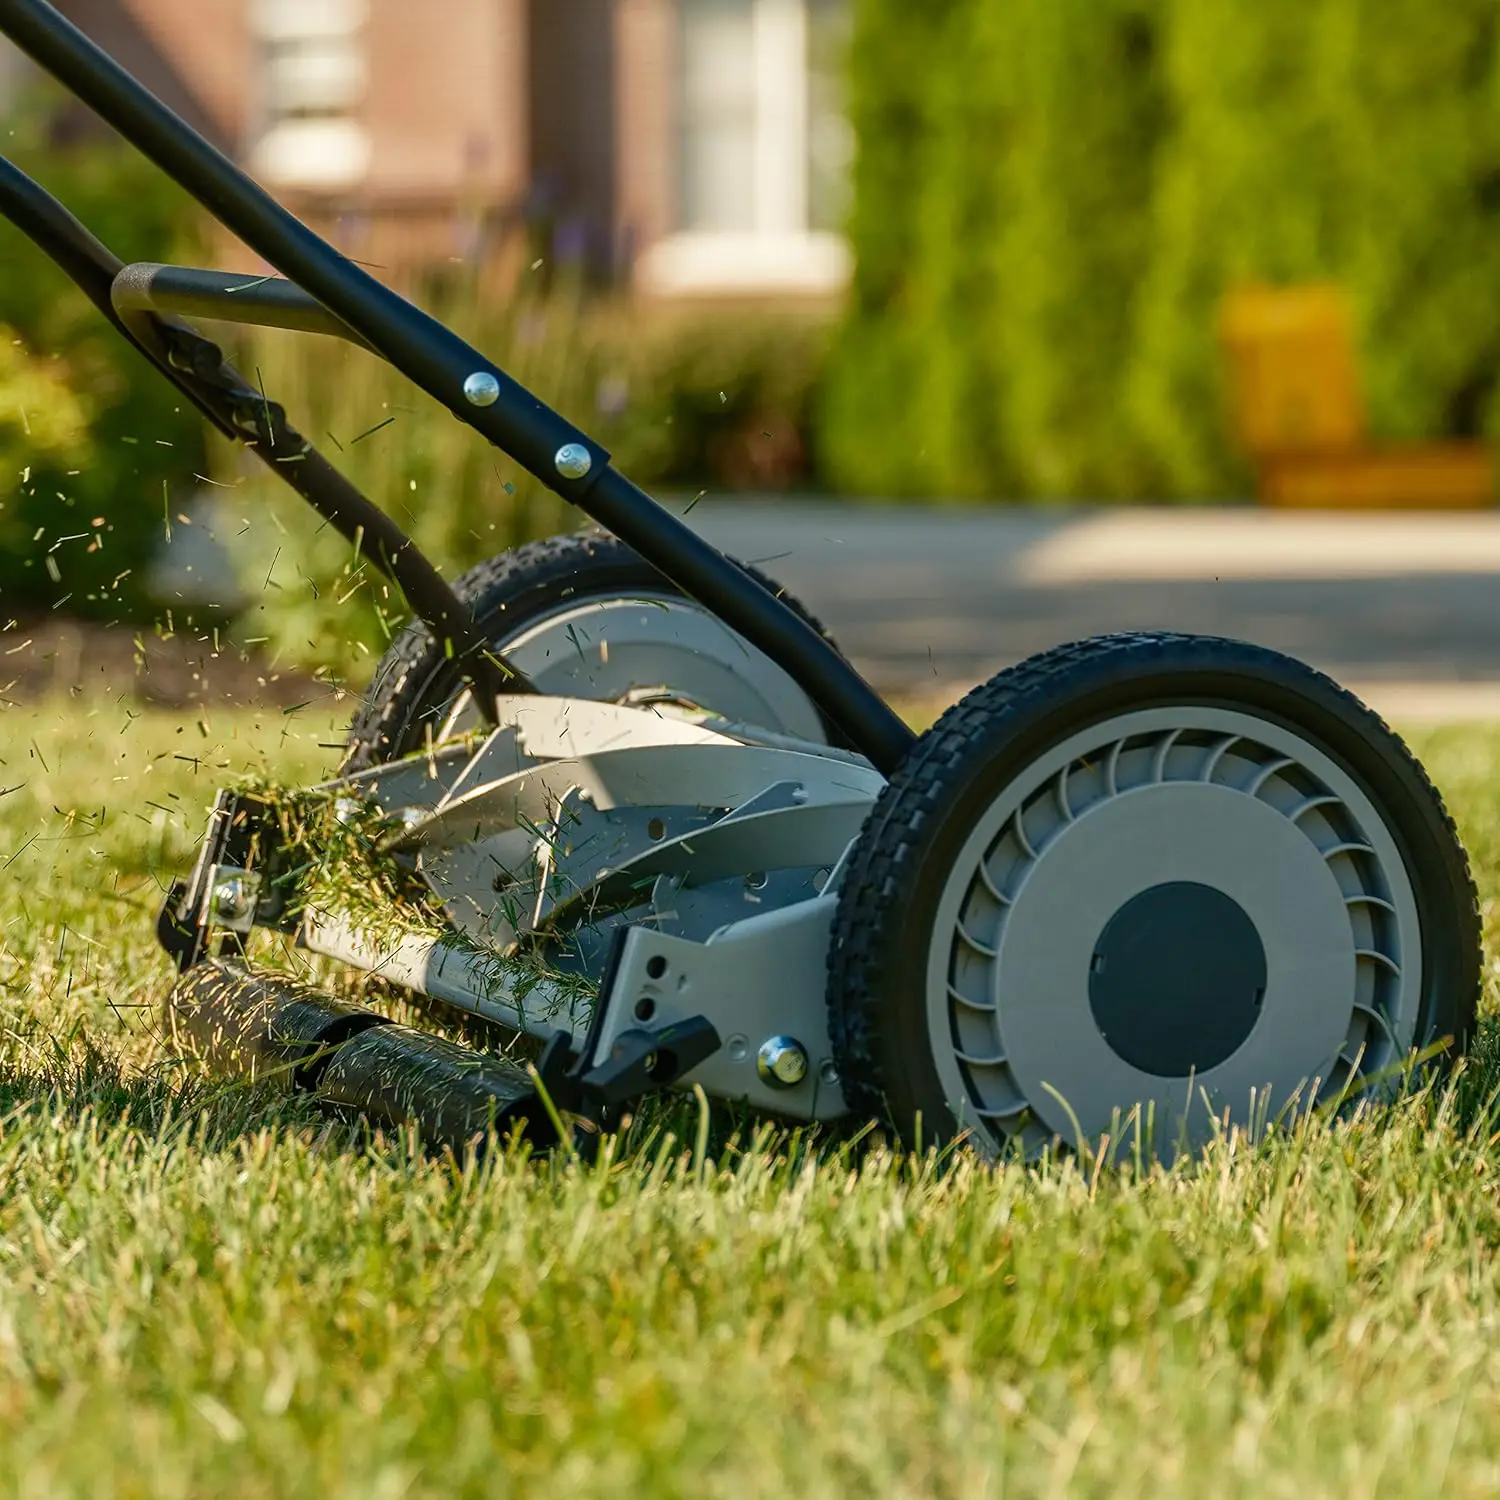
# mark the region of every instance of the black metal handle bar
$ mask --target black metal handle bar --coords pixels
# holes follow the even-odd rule
[[[557,492],[601,522],[788,672],[878,768],[890,772],[912,743],[912,732],[826,640],[744,572],[609,466],[607,452],[440,323],[375,280],[307,228],[43,0],[0,0],[0,30],[94,110],[262,257],[307,292],[393,366]]]
[[[122,312],[150,312],[336,336],[368,349],[366,342],[293,282],[280,277],[251,275],[144,262],[124,266],[114,280],[111,296],[115,308]]]

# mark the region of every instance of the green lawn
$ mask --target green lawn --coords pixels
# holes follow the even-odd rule
[[[1500,1486],[1499,1112],[1484,1109],[1500,1060],[1473,1062],[1453,1090],[1345,1123],[1314,1122],[1255,1152],[1226,1146],[1198,1167],[1134,1179],[1067,1165],[1031,1170],[927,1165],[767,1136],[705,1161],[659,1137],[594,1169],[502,1159],[464,1172],[246,1090],[191,1077],[158,1046],[156,1012],[170,975],[150,936],[159,883],[184,863],[217,784],[251,767],[294,779],[332,768],[331,726],[295,715],[165,716],[102,700],[0,710],[0,1496],[88,1496],[753,1495],[1493,1495]],[[1500,868],[1500,734],[1458,729],[1421,736],[1418,747],[1456,810],[1493,919]]]

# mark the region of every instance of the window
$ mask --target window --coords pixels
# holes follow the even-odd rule
[[[847,249],[836,231],[842,218],[851,136],[842,108],[842,75],[850,0],[677,0],[677,231],[647,253],[643,275],[667,289],[833,289],[847,274]]]
[[[334,192],[359,183],[367,170],[370,154],[367,136],[357,116],[365,85],[363,34],[367,11],[366,0],[257,0],[252,9],[252,23],[260,54],[262,128],[252,154],[253,167],[264,180],[278,187]]]

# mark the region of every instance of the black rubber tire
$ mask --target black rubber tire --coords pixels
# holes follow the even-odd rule
[[[1117,713],[1167,704],[1234,708],[1292,729],[1339,763],[1379,809],[1400,851],[1415,891],[1425,960],[1415,1046],[1452,1038],[1444,1062],[1460,1056],[1472,1033],[1482,971],[1478,900],[1464,849],[1439,794],[1403,742],[1376,714],[1326,676],[1281,654],[1240,641],[1169,633],[1119,633],[1057,647],[1019,664],[973,690],[920,738],[883,791],[855,845],[842,883],[830,943],[827,1000],[834,1055],[851,1110],[888,1123],[907,1143],[943,1144],[959,1129],[935,1070],[925,1009],[926,967],[938,902],[953,863],[977,819],[1007,784],[1053,745]]]
[[[473,609],[478,626],[500,648],[560,605],[641,592],[680,594],[678,589],[627,545],[608,534],[589,531],[536,541],[480,562],[455,580],[455,592]],[[405,625],[379,662],[361,707],[350,728],[344,770],[351,772],[379,764],[422,747],[427,724],[457,695],[462,682],[454,664],[419,620]],[[827,630],[799,601],[754,566],[739,565],[833,644]],[[830,743],[845,743],[829,728]]]

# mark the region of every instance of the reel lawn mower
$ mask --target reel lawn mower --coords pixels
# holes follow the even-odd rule
[[[1455,1057],[1472,1031],[1480,968],[1477,904],[1464,853],[1437,793],[1403,743],[1350,694],[1303,664],[1245,642],[1169,633],[1109,635],[1059,647],[998,674],[916,736],[855,672],[811,615],[766,576],[721,555],[612,467],[608,453],[454,334],[353,264],[289,214],[42,0],[0,0],[0,28],[282,274],[265,278],[119,260],[37,184],[0,161],[0,207],[217,428],[247,445],[402,590],[415,618],[379,665],[337,780],[298,794],[221,793],[191,876],[171,890],[157,931],[181,973],[167,1007],[174,1038],[219,1068],[270,1078],[458,1147],[487,1127],[525,1129],[537,1143],[604,1124],[651,1089],[691,1087],[796,1121],[877,1118],[922,1145],[963,1137],[991,1155],[1132,1137],[1165,1154],[1386,1084],[1413,1058]],[[349,484],[185,317],[281,327],[348,339],[389,363],[604,529],[512,550],[447,583],[395,524]],[[259,927],[541,1042],[533,1065],[452,1043],[247,964]]]

